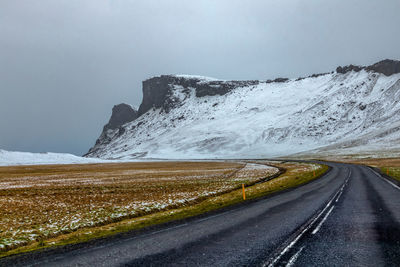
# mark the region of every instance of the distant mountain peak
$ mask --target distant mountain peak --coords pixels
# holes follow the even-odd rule
[[[111,141],[115,134],[119,135],[123,134],[125,130],[122,126],[127,123],[135,120],[138,116],[138,112],[135,108],[128,104],[122,103],[117,105],[113,106],[112,110],[112,114],[110,118],[108,124],[104,125],[103,130],[100,136],[96,141],[96,145],[90,149],[88,153],[83,156],[85,156],[96,151],[96,146],[100,144],[105,144]]]
[[[115,105],[112,109],[112,114],[109,121],[104,127],[104,129],[114,129],[118,128],[124,124],[128,122],[130,122],[134,120],[138,117],[137,110],[129,104],[121,103],[122,104]]]

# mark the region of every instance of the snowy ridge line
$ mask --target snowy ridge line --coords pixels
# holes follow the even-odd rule
[[[384,151],[383,147],[391,147],[395,153],[400,154],[400,125],[396,118],[400,111],[400,102],[395,100],[400,98],[400,73],[388,76],[362,69],[343,73],[331,73],[299,80],[257,81],[239,82],[203,81],[199,82],[188,79],[175,79],[170,76],[154,78],[145,88],[148,95],[159,95],[158,103],[151,103],[152,99],[146,97],[146,107],[151,107],[133,121],[127,123],[118,128],[106,131],[87,155],[109,159],[159,158],[178,159],[241,159],[282,157],[299,153],[327,153],[331,151],[341,154],[349,153],[360,154],[370,151]]]
[[[197,79],[207,81],[226,81],[224,80],[215,78],[206,76],[196,75],[180,74],[175,74],[171,76],[173,76],[181,78],[192,79]]]

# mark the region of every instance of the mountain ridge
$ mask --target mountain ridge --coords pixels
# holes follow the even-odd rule
[[[384,115],[389,111],[380,110],[378,106],[396,101],[399,86],[400,61],[392,60],[384,60],[372,65],[363,67],[352,65],[337,68],[335,72],[318,74],[296,79],[278,78],[274,80],[226,81],[197,76],[183,75],[163,75],[143,81],[143,100],[137,112],[137,117],[103,133],[86,155],[93,157],[116,158],[153,157],[180,158],[197,157],[233,157],[235,153],[242,151],[239,156],[276,156],[282,153],[247,153],[242,148],[251,148],[255,143],[266,149],[271,148],[277,152],[285,144],[290,148],[281,150],[283,154],[296,153],[346,141],[342,139],[349,136],[349,132],[343,132],[333,139],[329,136],[335,136],[331,126],[340,126],[360,135],[370,134],[371,127],[363,113],[369,113],[379,122],[381,117],[370,107],[374,108]],[[291,98],[299,97],[299,101],[310,101],[310,97],[315,97],[323,108],[317,112],[312,105],[306,110],[296,110],[296,102],[291,99],[293,108],[286,111],[288,116],[283,113],[277,114],[293,126],[281,125],[285,127],[274,127],[273,119],[268,120],[268,113],[273,114],[285,104],[284,99],[280,102],[266,90],[277,90],[274,94],[282,93],[282,99],[290,95],[290,88],[296,92]],[[242,129],[253,133],[254,137],[239,142],[233,141],[249,135],[239,132],[232,133],[227,127],[218,132],[218,128],[209,126],[214,119],[211,112],[223,113],[222,104],[226,105],[225,114],[220,118],[234,121],[238,124],[247,124],[250,128]],[[240,120],[244,112],[255,113],[254,118],[266,117],[265,127],[251,127],[250,123]],[[330,110],[331,114],[319,113],[325,109],[330,109],[324,101],[328,97],[350,94],[352,99],[339,99],[333,104],[338,105],[337,110]],[[185,143],[185,132],[197,135],[187,127],[196,127],[196,122],[209,127],[207,131],[202,131],[197,138],[193,137],[193,144]],[[343,121],[352,124],[352,119],[344,119],[344,115],[350,112],[354,113],[353,120],[362,119],[362,126],[348,127],[343,125]],[[260,97],[273,98],[276,105],[269,112],[264,108],[269,107],[268,100],[264,104],[257,102],[257,93]],[[297,125],[294,119],[303,113],[307,125]],[[235,103],[242,109],[238,114],[226,101]],[[386,80],[390,82],[379,89],[375,87]],[[247,110],[239,103],[240,99],[249,106]],[[310,147],[305,147],[301,143],[302,138],[306,140]],[[304,98],[297,96],[305,92],[311,96]],[[392,99],[383,96],[389,89]],[[324,118],[323,124],[316,123],[320,117]],[[375,93],[374,101],[367,100]],[[190,104],[197,105],[198,109],[189,107]],[[362,99],[366,98],[364,102],[357,99],[356,94]],[[162,127],[157,126],[162,121],[166,122]],[[384,97],[386,102],[379,101],[379,97]],[[310,86],[316,90],[308,92]],[[319,130],[322,124],[325,132]],[[239,91],[248,93],[243,96]],[[175,128],[182,128],[181,133]],[[166,139],[173,132],[174,136]],[[298,127],[297,131],[289,130]],[[201,115],[209,118],[204,120]],[[289,94],[283,92],[283,87]],[[262,114],[256,114],[258,109]],[[395,110],[399,111],[395,103]],[[176,140],[172,145],[171,140]],[[231,116],[237,116],[238,120]],[[314,116],[310,115],[314,111]],[[277,125],[281,124],[278,120]]]

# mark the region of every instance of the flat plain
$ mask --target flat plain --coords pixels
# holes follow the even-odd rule
[[[24,166],[0,167],[0,251],[4,251],[72,232],[78,229],[104,225],[129,218],[133,218],[160,211],[168,210],[191,205],[210,197],[219,195],[240,188],[242,184],[251,185],[278,172],[277,168],[259,164],[226,162],[152,162],[140,163],[129,163]]]

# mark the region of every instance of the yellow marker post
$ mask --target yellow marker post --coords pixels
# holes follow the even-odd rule
[[[314,178],[316,176],[315,169],[313,172]]]
[[[243,199],[244,200],[246,200],[245,189],[245,187],[243,183],[242,185]]]

